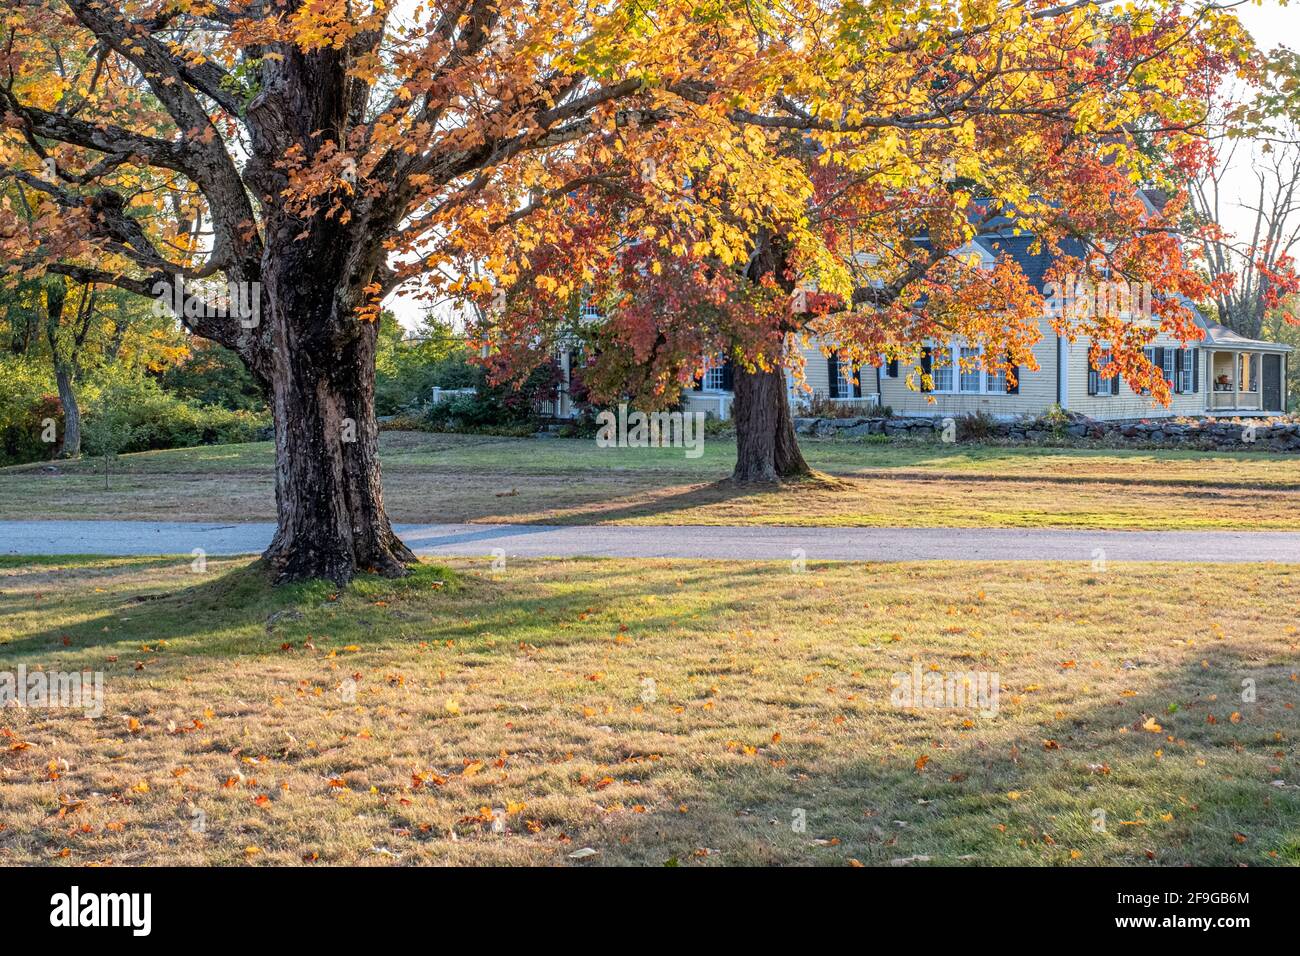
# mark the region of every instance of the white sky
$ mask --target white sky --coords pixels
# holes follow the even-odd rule
[[[1278,0],[1264,0],[1244,4],[1237,8],[1237,14],[1262,49],[1271,49],[1279,45],[1285,45],[1293,49],[1300,49],[1300,0],[1290,0],[1290,6],[1285,6]],[[389,296],[384,303],[406,328],[415,328],[426,308],[425,304],[403,295],[400,288]],[[1230,170],[1224,195],[1228,207],[1235,207],[1245,189],[1249,186],[1243,174],[1249,171],[1249,156],[1241,156]],[[1234,216],[1229,212],[1226,225],[1231,229],[1243,230],[1249,226],[1248,214],[1241,212]]]

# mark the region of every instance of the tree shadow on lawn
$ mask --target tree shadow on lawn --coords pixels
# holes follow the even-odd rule
[[[1078,712],[1055,713],[1045,700],[1023,705],[1041,713],[1029,726],[1002,716],[985,721],[972,711],[894,711],[857,718],[880,724],[870,736],[889,739],[889,756],[866,760],[831,743],[845,731],[828,721],[825,733],[761,747],[755,756],[734,755],[728,773],[695,776],[693,792],[681,794],[690,815],[611,815],[573,844],[607,848],[621,862],[655,865],[973,865],[1209,865],[1300,865],[1300,787],[1295,786],[1296,711],[1286,706],[1296,695],[1285,662],[1216,651],[1206,668],[1191,651],[1186,661],[1147,690]],[[1258,702],[1241,702],[1243,679],[1255,681]],[[877,692],[888,709],[890,686],[882,683]]]
[[[509,519],[522,524],[564,525],[615,523],[626,519],[651,518],[709,508],[713,506],[741,503],[769,496],[782,496],[786,501],[796,503],[810,496],[849,490],[852,486],[839,476],[818,473],[811,479],[780,484],[738,483],[726,478],[705,484],[696,484],[664,494],[659,485],[649,485],[631,493],[603,501],[591,501],[563,506],[562,512],[525,520]]]
[[[259,633],[270,639],[282,624],[309,620],[372,599],[372,595],[434,587],[455,587],[455,576],[444,567],[421,563],[409,577],[395,580],[369,575],[360,576],[343,592],[327,580],[272,587],[259,562],[241,558],[209,558],[200,583],[191,583],[198,575],[191,571],[191,556],[150,558],[119,558],[50,559],[52,563],[77,567],[85,588],[49,605],[48,614],[76,614],[80,605],[90,602],[98,606],[94,615],[80,622],[58,623],[0,645],[7,655],[31,655],[55,650],[62,657],[84,650],[105,650],[160,641],[177,642],[185,653],[218,654],[257,652],[248,642],[249,635]],[[30,600],[22,594],[7,594],[6,602],[16,606]],[[163,568],[173,573],[165,584],[154,573]]]
[[[88,587],[102,591],[80,599],[100,606],[93,615],[77,623],[58,623],[0,644],[5,657],[54,668],[50,656],[82,667],[80,657],[168,642],[168,657],[278,654],[283,645],[338,631],[340,618],[352,620],[351,630],[380,631],[378,647],[408,645],[412,639],[400,634],[415,631],[428,641],[453,641],[473,651],[464,641],[522,622],[568,621],[609,597],[609,584],[592,570],[618,559],[580,559],[583,574],[561,595],[505,577],[506,586],[435,563],[420,562],[405,579],[361,574],[345,589],[324,580],[272,587],[258,562],[240,558],[209,558],[206,580],[193,585],[189,555],[151,559],[57,558],[49,563],[81,568]],[[728,569],[720,562],[703,565],[672,559],[646,559],[659,568],[682,565],[681,576],[695,588],[713,589],[719,598],[702,605],[697,601],[695,615],[709,613],[727,605],[727,580],[769,573],[763,568]],[[433,591],[457,596],[444,608],[404,607],[403,597]],[[173,571],[176,587],[160,589],[156,576],[132,582],[144,572]],[[672,626],[681,620],[671,613],[641,618],[639,626]],[[27,595],[0,591],[0,600],[15,606],[31,601]],[[79,594],[50,608],[76,614]],[[550,646],[560,646],[560,635],[529,638]],[[462,616],[471,601],[473,617]]]

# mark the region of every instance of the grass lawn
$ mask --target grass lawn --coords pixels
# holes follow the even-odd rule
[[[629,561],[520,561],[495,574],[483,560],[423,566],[406,581],[362,578],[340,595],[319,584],[270,591],[243,560],[210,561],[205,576],[193,574],[188,559],[0,559],[0,656],[5,668],[103,671],[106,713],[96,720],[69,709],[0,710],[0,864],[572,863],[605,864],[866,863],[1258,865],[1300,863],[1300,765],[1297,761],[1300,577],[1288,566],[1118,566],[1099,574],[1082,564],[818,564],[799,575],[783,564]],[[891,675],[918,665],[927,672],[996,672],[1001,691],[996,715],[891,705]],[[1253,681],[1256,699],[1243,701],[1243,681]]]
[[[686,459],[680,449],[598,449],[592,440],[510,439],[385,432],[382,440],[386,501],[393,519],[403,522],[494,521],[575,524],[745,524],[847,526],[1065,527],[1131,529],[1294,529],[1300,516],[1300,474],[1296,457],[1285,454],[1006,448],[915,443],[880,445],[804,441],[805,454],[814,467],[843,479],[838,489],[817,485],[772,492],[737,489],[714,483],[730,475],[735,447],[730,439],[707,440],[702,458]],[[0,468],[0,519],[106,518],[248,520],[275,518],[271,445],[264,443],[174,450],[124,456],[107,492],[99,461]]]

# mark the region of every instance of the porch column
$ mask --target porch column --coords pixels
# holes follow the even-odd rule
[[[1233,352],[1233,362],[1232,366],[1233,372],[1233,409],[1240,408],[1241,395],[1240,386],[1240,370],[1241,352]]]

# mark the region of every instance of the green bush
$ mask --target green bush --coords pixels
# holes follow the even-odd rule
[[[469,363],[463,351],[429,361],[424,360],[420,352],[411,350],[399,353],[387,368],[378,368],[376,376],[375,406],[377,415],[392,415],[421,408],[429,403],[432,388],[457,389],[476,387],[482,383],[482,371]]]
[[[223,408],[219,406],[193,404],[162,390],[153,380],[118,374],[111,374],[85,388],[82,399],[85,453],[95,455],[217,444],[257,441],[270,437],[270,418],[268,413]]]
[[[502,390],[481,388],[471,394],[457,395],[430,407],[423,417],[426,427],[434,431],[463,432],[510,435],[532,433],[536,428],[531,409],[526,405],[508,400],[510,396]]]
[[[263,440],[271,436],[270,416],[267,411],[235,410],[186,400],[162,389],[153,378],[115,368],[104,368],[77,388],[82,417],[83,452],[90,455],[136,451]],[[63,412],[51,376],[39,363],[7,356],[0,357],[0,464],[15,464],[50,459],[59,445],[43,441],[44,423],[51,418],[57,423],[53,433],[63,436]]]
[[[215,343],[195,338],[190,346],[190,355],[178,364],[167,369],[158,377],[159,383],[165,391],[192,404],[258,411],[266,409],[267,403],[260,387],[240,358],[233,352]]]
[[[56,422],[57,435],[63,435],[62,412],[51,373],[35,363],[16,356],[0,355],[0,464],[13,464],[49,459],[58,445],[42,441],[43,422],[52,417]]]
[[[1070,415],[1058,404],[1053,404],[1041,418],[1041,422],[1052,434],[1056,438],[1067,438],[1067,427],[1071,422]]]
[[[424,428],[431,431],[476,433],[500,435],[527,435],[537,431],[538,410],[542,402],[554,395],[559,373],[553,364],[544,364],[534,370],[521,387],[478,385],[473,393],[455,396],[428,407],[423,414]]]
[[[483,370],[471,364],[463,338],[448,325],[427,316],[411,337],[390,312],[383,312],[380,319],[376,360],[375,406],[377,415],[386,416],[422,410],[429,403],[431,390],[435,387],[454,389],[477,387],[483,383]]]

